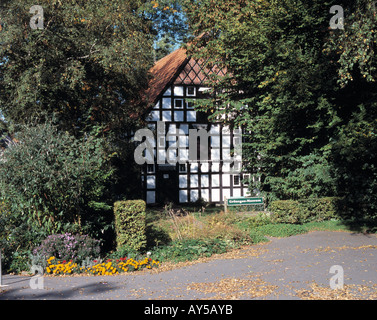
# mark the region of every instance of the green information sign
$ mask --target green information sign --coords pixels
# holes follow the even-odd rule
[[[263,204],[263,198],[261,197],[242,197],[238,198],[231,198],[227,199],[227,205],[229,206],[248,205],[256,205]]]

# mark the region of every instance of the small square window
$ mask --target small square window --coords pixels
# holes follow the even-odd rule
[[[239,186],[240,184],[240,176],[238,175],[234,175],[233,178],[233,185],[235,186]]]
[[[192,102],[187,102],[187,109],[194,109],[194,102],[190,101]]]
[[[184,108],[183,107],[183,100],[181,99],[175,99],[174,102],[174,107],[180,109]]]
[[[154,164],[148,164],[147,167],[147,173],[154,173],[155,171],[155,169]]]
[[[187,96],[195,96],[196,92],[196,88],[192,86],[188,86],[190,87],[187,87]]]
[[[179,164],[179,172],[183,172],[181,173],[187,172],[187,168],[186,164]]]

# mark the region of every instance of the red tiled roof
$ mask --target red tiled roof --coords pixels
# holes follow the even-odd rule
[[[151,69],[150,71],[152,78],[149,84],[148,91],[147,89],[146,94],[150,103],[154,103],[155,101],[162,91],[174,77],[180,69],[182,65],[188,61],[187,53],[184,48],[180,48],[171,53],[158,61],[156,63]]]
[[[181,47],[158,61],[155,64],[150,70],[151,77],[146,93],[146,97],[150,105],[154,104],[159,96],[169,83],[174,81],[174,84],[189,84],[202,85],[207,79],[206,73],[215,73],[221,76],[226,74],[226,69],[220,69],[215,66],[210,70],[204,67],[203,61],[197,61],[187,55],[187,50]]]

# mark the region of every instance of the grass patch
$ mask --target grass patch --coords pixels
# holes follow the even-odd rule
[[[299,234],[307,233],[308,229],[303,225],[287,224],[269,224],[261,226],[260,226],[256,228],[256,231],[266,236],[277,237],[287,237]]]
[[[148,238],[153,238],[149,243],[148,247],[156,260],[178,262],[195,260],[201,257],[208,257],[214,254],[223,253],[243,245],[249,245],[269,241],[268,237],[287,237],[306,233],[310,231],[342,231],[349,230],[346,224],[334,219],[320,222],[310,222],[302,224],[278,223],[274,222],[268,215],[263,212],[252,216],[235,212],[225,213],[217,208],[195,208],[169,208],[155,210],[147,214],[148,229],[151,233]]]
[[[350,231],[348,227],[344,222],[337,220],[327,220],[329,221],[312,222],[301,224],[293,224],[275,223],[271,223],[254,227],[250,231],[250,236],[253,242],[254,243],[269,242],[267,236],[274,237],[287,237],[295,235],[302,234],[312,231]]]
[[[350,231],[350,228],[343,222],[339,220],[332,219],[332,220],[323,221],[317,222],[315,221],[304,224],[304,225],[308,230],[309,231]]]
[[[170,261],[175,262],[190,261],[195,260],[201,257],[209,257],[214,254],[219,254],[227,252],[230,249],[234,248],[234,244],[233,242],[220,239],[209,239],[205,240],[197,239],[187,239],[174,241],[170,244],[171,245],[158,247],[153,251],[153,257],[159,261]]]

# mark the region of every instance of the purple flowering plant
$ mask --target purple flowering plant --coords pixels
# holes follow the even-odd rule
[[[49,236],[44,240],[42,241],[41,245],[37,247],[33,250],[33,254],[42,257],[46,259],[53,256],[60,260],[73,261],[76,263],[80,263],[88,258],[95,258],[99,257],[100,253],[100,241],[91,238],[87,235],[79,235],[81,234],[74,235],[70,233],[65,233],[63,234],[54,234]]]

